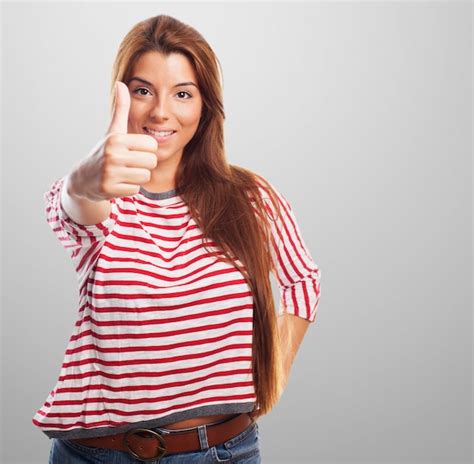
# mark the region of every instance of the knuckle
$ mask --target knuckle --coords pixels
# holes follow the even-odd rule
[[[109,186],[111,182],[111,179],[113,179],[113,171],[109,168],[105,168],[103,171],[101,179],[99,183],[99,186],[101,190],[101,193],[108,193],[109,189]]]
[[[139,193],[140,189],[140,187],[142,186],[138,185],[134,187],[133,188],[132,193],[135,194]]]
[[[123,138],[123,134],[117,133],[111,133],[107,135],[106,139],[105,146],[109,148],[112,147],[116,148],[124,144],[125,142]]]
[[[106,135],[104,142],[104,147],[109,147],[115,143],[116,135],[115,133],[110,133]]]
[[[116,153],[116,152],[113,148],[109,149],[108,149],[104,151],[104,171],[110,172],[110,171],[114,165],[118,164],[119,157]]]
[[[122,134],[118,132],[112,132],[108,134],[107,135],[107,140],[115,142],[120,141],[120,138],[121,140],[123,134]]]
[[[108,193],[108,187],[109,183],[108,180],[108,176],[106,172],[104,172],[104,174],[101,179],[99,183],[99,192],[103,194]]]

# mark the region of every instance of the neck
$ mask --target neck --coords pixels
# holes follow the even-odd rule
[[[167,192],[176,188],[175,177],[178,165],[179,165],[179,159],[173,159],[176,157],[173,157],[162,161],[159,161],[156,167],[151,171],[151,178],[147,183],[142,185],[144,189],[150,192]]]

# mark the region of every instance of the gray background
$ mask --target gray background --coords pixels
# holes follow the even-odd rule
[[[310,327],[293,366],[290,382],[278,406],[260,421],[264,463],[385,462],[469,463],[472,457],[472,294],[472,179],[471,52],[472,5],[468,2],[334,3],[7,3],[2,5],[2,285],[2,415],[3,463],[47,463],[50,441],[30,420],[55,384],[76,315],[76,279],[72,263],[46,223],[42,193],[86,154],[108,127],[108,89],[112,63],[121,39],[137,21],[165,12],[196,27],[213,46],[223,66],[226,117],[226,145],[230,162],[251,168],[267,177],[291,201],[305,240],[322,273],[321,302],[315,324]]]

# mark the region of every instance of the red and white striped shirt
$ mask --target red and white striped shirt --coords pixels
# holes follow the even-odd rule
[[[66,350],[56,385],[31,421],[48,436],[65,439],[111,435],[139,427],[150,428],[203,415],[228,414],[252,411],[256,399],[251,370],[253,298],[249,287],[238,269],[220,259],[221,250],[211,242],[205,250],[202,235],[184,202],[175,191],[152,193],[141,188],[138,194],[111,200],[112,208],[110,216],[98,225],[79,225],[67,216],[61,205],[61,192],[66,176],[62,176],[44,195],[48,223],[72,259],[79,280],[79,295],[77,321]],[[283,216],[272,223],[272,251],[276,266],[274,274],[280,291],[279,315],[284,311],[314,322],[320,294],[320,271],[304,243],[291,207],[287,200],[272,186],[281,204]],[[266,201],[268,211],[275,217],[271,201]],[[259,187],[263,197],[269,198],[265,188]]]

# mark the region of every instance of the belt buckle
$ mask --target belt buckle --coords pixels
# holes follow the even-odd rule
[[[124,436],[124,442],[126,447],[129,454],[135,458],[145,462],[150,462],[162,457],[166,454],[166,444],[164,438],[159,434],[153,430],[142,428],[136,428],[138,429],[133,429],[126,432]],[[139,432],[144,432],[151,433],[154,437],[158,439],[158,454],[151,458],[146,458],[142,457],[135,452],[131,449],[129,444],[128,439],[129,434],[133,434]]]

